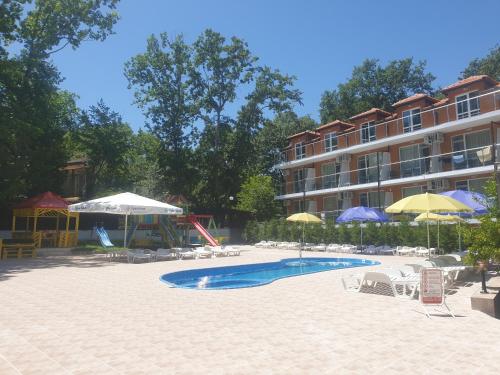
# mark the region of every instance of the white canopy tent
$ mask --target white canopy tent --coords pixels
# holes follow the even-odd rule
[[[125,215],[124,247],[126,248],[128,215],[147,215],[151,214],[162,215],[179,215],[183,214],[183,209],[175,206],[131,193],[127,192],[96,199],[85,202],[69,205],[69,211],[85,213],[103,213]]]

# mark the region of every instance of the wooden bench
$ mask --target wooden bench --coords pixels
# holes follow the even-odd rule
[[[1,259],[27,258],[36,258],[36,247],[34,242],[30,240],[23,241],[18,239],[12,240],[4,240],[0,239],[0,251]]]

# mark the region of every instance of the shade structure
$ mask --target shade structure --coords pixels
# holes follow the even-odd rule
[[[407,197],[386,208],[385,211],[389,213],[400,213],[404,212],[417,213],[446,212],[473,212],[472,208],[450,197],[443,195],[427,193],[419,194]],[[431,256],[430,249],[430,244],[429,221],[427,221],[427,231],[428,241],[429,257]]]
[[[453,215],[444,215],[428,212],[418,215],[415,219],[415,221],[424,221],[435,222],[437,223],[438,231],[437,243],[438,251],[440,248],[440,229],[439,222],[453,222],[458,223],[466,221],[459,216]],[[459,247],[461,250],[461,236],[459,230],[458,234],[459,238]],[[428,241],[429,243],[429,238]]]
[[[439,194],[441,195],[450,197],[464,204],[473,209],[472,215],[482,215],[488,213],[487,203],[487,199],[484,195],[479,193],[462,190],[454,190],[445,192]]]
[[[455,199],[443,195],[427,193],[423,193],[407,197],[393,204],[385,209],[385,212],[390,213],[397,213],[408,212],[412,213],[433,212],[472,212],[473,209]]]
[[[62,247],[67,247],[76,246],[78,239],[79,213],[75,212],[70,212],[68,208],[68,202],[60,196],[51,192],[45,192],[25,200],[14,206],[12,224],[12,238],[32,238],[37,247],[41,247],[43,240],[48,240],[52,242],[51,246]],[[51,231],[40,230],[39,223],[41,219],[51,219],[55,219],[55,230]],[[21,231],[16,222],[18,218],[26,218],[26,229]],[[65,230],[61,231],[59,227],[60,219],[66,220]],[[73,220],[74,225],[72,230],[70,230],[70,224]]]
[[[364,222],[388,222],[389,220],[387,216],[382,212],[375,209],[363,206],[359,206],[357,207],[353,207],[346,210],[336,219],[336,223],[347,223],[355,221],[363,223]],[[362,247],[363,245],[363,230],[361,225],[360,227],[360,241]]]
[[[317,216],[307,213],[297,213],[290,216],[285,220],[295,222],[312,223],[321,223],[321,218],[320,220]]]
[[[299,257],[302,258],[302,247],[304,242],[305,234],[305,224],[308,223],[321,223],[322,221],[317,216],[307,213],[303,212],[305,213],[297,213],[290,216],[286,219],[287,221],[296,222],[302,222],[303,224],[302,243],[299,250]]]
[[[372,208],[362,206],[354,207],[345,210],[336,220],[336,222],[341,223],[351,222],[355,221],[360,222],[385,222],[389,221],[388,217],[384,213]]]
[[[146,215],[150,214],[163,215],[179,215],[183,213],[183,209],[175,206],[138,195],[132,193],[126,192],[96,199],[76,204],[70,205],[69,210],[74,212],[101,213],[125,215],[125,223],[124,246],[126,248],[127,224],[128,215]]]

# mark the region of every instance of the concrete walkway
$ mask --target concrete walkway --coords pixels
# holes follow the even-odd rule
[[[341,275],[368,269],[338,270],[279,280],[265,286],[237,290],[204,291],[170,288],[158,279],[164,273],[185,269],[269,261],[296,256],[296,252],[248,248],[238,257],[176,261],[139,264],[109,263],[101,257],[57,257],[18,261],[0,261],[0,374],[324,374],[498,374],[500,370],[500,321],[470,309],[470,297],[479,287],[478,282],[461,287],[447,301],[458,318],[437,315],[431,319],[426,318],[417,300],[410,301],[387,296],[345,292],[342,286]],[[386,266],[414,262],[413,258],[365,256],[380,261]]]

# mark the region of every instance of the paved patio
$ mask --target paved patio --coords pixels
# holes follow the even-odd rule
[[[294,256],[296,252],[248,248],[238,257],[177,261],[139,264],[110,263],[99,257],[56,257],[34,260],[0,261],[0,374],[272,374],[457,374],[498,374],[500,370],[500,321],[470,309],[470,297],[479,287],[478,283],[462,287],[447,300],[457,319],[440,315],[428,320],[416,300],[411,301],[385,296],[347,292],[342,289],[341,276],[354,270],[338,270],[279,280],[265,286],[238,290],[202,291],[170,288],[159,280],[160,274],[185,269],[268,261]],[[410,262],[413,258],[365,256],[370,259],[379,259],[385,266]]]

